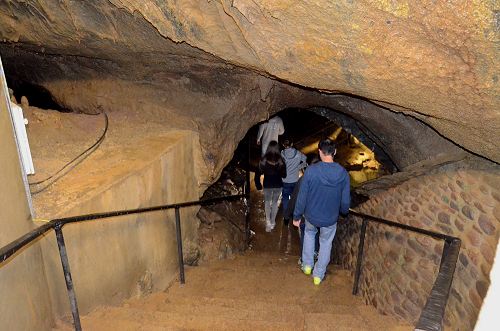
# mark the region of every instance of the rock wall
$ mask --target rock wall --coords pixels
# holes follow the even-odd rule
[[[0,325],[3,330],[49,330],[53,323],[52,310],[43,263],[40,243],[36,241],[5,261],[0,261]],[[26,196],[26,189],[22,174],[22,169],[14,135],[13,127],[7,105],[8,95],[2,75],[0,74],[0,181],[0,248],[33,229],[32,216]],[[0,63],[0,72],[4,69]]]
[[[164,290],[178,274],[177,251],[174,210],[111,218],[98,221],[76,223],[64,226],[63,231],[80,312],[84,314],[101,305],[111,305],[131,297],[144,295],[152,291]],[[73,197],[62,206],[56,204],[50,205],[53,209],[44,208],[44,212],[52,217],[61,217],[116,210],[131,209],[173,203],[198,200],[197,175],[192,161],[194,150],[197,145],[197,137],[191,132],[174,131],[138,145],[139,151],[125,147],[113,153],[120,159],[117,164],[110,158],[99,163],[109,171],[103,176],[90,176],[79,178],[75,173],[63,183],[65,187],[42,198],[63,200],[68,197]],[[49,232],[42,241],[43,257],[54,314],[57,318],[70,313],[62,270],[54,234]],[[191,207],[180,210],[184,243],[189,254],[195,253],[193,247],[197,245],[197,231],[199,222],[196,216],[199,207]],[[126,159],[127,151],[131,154],[132,159]],[[74,197],[71,192],[78,192]]]
[[[238,143],[252,126],[284,108],[309,108],[353,131],[355,135],[361,131],[389,155],[399,169],[444,152],[453,152],[461,149],[414,117],[395,112],[369,101],[346,95],[323,93],[288,84],[262,76],[252,71],[230,65],[213,57],[206,59],[185,56],[185,49],[173,49],[176,53],[161,54],[153,66],[147,62],[148,58],[138,58],[133,67],[125,60],[115,62],[107,60],[65,56],[56,57],[48,54],[31,52],[15,47],[2,48],[2,55],[11,66],[9,72],[18,79],[42,86],[50,91],[59,104],[71,110],[94,113],[100,110],[125,114],[134,113],[133,120],[140,119],[140,113],[155,113],[157,118],[162,118],[166,126],[189,130],[199,130],[204,174],[201,179],[201,192],[217,179],[225,165],[229,162]]]
[[[125,68],[136,81],[142,76],[134,70],[137,61],[143,61],[154,74],[150,79],[160,86],[169,79],[162,69],[162,59],[176,61],[172,55],[182,55],[182,59],[208,59],[210,53],[226,62],[298,85],[332,93],[338,92],[356,95],[378,102],[388,108],[415,116],[458,144],[496,161],[500,160],[497,138],[499,127],[499,31],[499,8],[495,1],[444,2],[440,1],[388,1],[384,0],[338,1],[319,0],[303,2],[291,0],[270,1],[264,0],[221,0],[147,1],[121,0],[63,1],[28,0],[0,2],[0,28],[1,50],[12,46],[38,54],[46,54],[59,58],[66,55],[79,60],[107,61],[113,64],[113,71],[103,70],[104,75]],[[53,74],[37,60],[38,67],[34,75],[45,80]]]
[[[472,330],[490,282],[489,275],[500,233],[500,170],[496,168],[487,170],[454,170],[413,178],[385,192],[375,194],[365,203],[359,207],[359,211],[402,223],[447,234],[461,238],[462,244],[445,316],[445,324],[455,330]],[[413,323],[417,321],[435,279],[439,264],[443,246],[442,242],[420,235],[411,234],[381,225],[369,225],[365,245],[365,261],[360,285],[361,293],[368,303],[375,305],[380,312],[396,315]],[[336,242],[336,254],[338,262],[354,271],[359,237],[360,220],[350,218],[348,222],[340,225]]]

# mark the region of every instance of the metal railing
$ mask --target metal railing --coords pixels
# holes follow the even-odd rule
[[[459,238],[436,232],[415,227],[408,225],[387,220],[373,216],[350,210],[349,215],[360,217],[362,220],[354,280],[352,295],[357,295],[361,273],[367,225],[371,222],[393,227],[443,240],[444,244],[438,273],[429,296],[418,320],[415,330],[420,331],[439,331],[443,329],[443,323],[446,306],[450,291],[461,243]]]
[[[55,232],[60,257],[67,289],[74,326],[75,330],[81,331],[81,326],[75,290],[74,289],[66,247],[62,229],[64,225],[77,222],[83,222],[121,216],[137,214],[174,209],[175,213],[176,236],[178,252],[179,274],[179,279],[181,284],[185,284],[184,264],[183,257],[180,209],[188,207],[197,206],[208,205],[224,201],[243,199],[246,207],[246,218],[245,222],[246,242],[249,242],[250,229],[249,224],[249,187],[247,183],[244,189],[244,194],[232,195],[209,199],[172,204],[143,208],[82,215],[73,217],[54,219],[13,241],[0,249],[0,264],[4,262],[26,246],[37,239],[50,230],[54,230]]]
[[[143,208],[82,215],[73,217],[54,219],[24,235],[0,249],[0,265],[21,249],[51,230],[55,231],[61,262],[63,269],[75,330],[80,331],[81,326],[77,302],[70,269],[62,228],[66,224],[89,221],[114,217],[174,209],[175,213],[176,236],[178,252],[179,272],[179,278],[181,285],[185,283],[184,265],[183,258],[180,209],[200,205],[208,205],[224,201],[243,199],[246,207],[245,234],[245,240],[248,246],[250,239],[249,198],[250,192],[248,174],[243,194],[234,195],[202,200]],[[350,215],[362,218],[356,269],[354,278],[353,295],[358,294],[359,281],[361,274],[367,223],[371,222],[390,226],[440,239],[445,241],[439,270],[436,280],[418,321],[415,330],[437,331],[442,329],[445,309],[449,295],[461,242],[459,238],[383,219],[351,210]]]

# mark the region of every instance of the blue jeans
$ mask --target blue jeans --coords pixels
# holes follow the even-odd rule
[[[336,224],[326,227],[320,227],[320,245],[318,259],[313,270],[313,276],[318,277],[322,280],[323,279],[328,265],[330,261],[333,240],[336,232]],[[314,262],[314,252],[315,238],[318,228],[310,223],[306,219],[305,227],[304,245],[302,255],[302,262],[303,266],[313,266]]]
[[[305,227],[305,223],[303,220],[300,224],[299,229],[300,227],[300,255],[302,258],[303,247],[304,239]],[[314,251],[316,254],[319,250],[319,231],[315,236],[315,247]]]
[[[282,194],[282,201],[283,213],[285,214],[286,209],[287,210],[290,198],[292,194],[297,183],[298,182],[293,182],[295,183],[283,183]]]

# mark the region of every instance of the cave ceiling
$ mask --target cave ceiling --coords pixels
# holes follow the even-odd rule
[[[233,80],[261,75],[277,81],[320,91],[324,95],[340,93],[354,95],[421,120],[441,134],[467,149],[495,161],[500,161],[498,138],[500,123],[499,55],[500,51],[500,9],[498,1],[396,1],[374,0],[357,1],[233,0],[184,0],[180,1],[148,0],[27,0],[21,1],[5,0],[0,2],[0,50],[7,69],[12,68],[10,72],[48,87],[50,82],[65,76],[109,76],[144,82],[159,87],[176,75],[180,77],[192,73],[192,78],[229,91],[225,97],[234,96],[234,86],[242,86]],[[57,70],[50,68],[56,62]]]

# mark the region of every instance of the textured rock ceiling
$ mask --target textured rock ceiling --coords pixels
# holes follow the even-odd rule
[[[161,85],[166,79],[154,69],[174,55],[177,62],[194,57],[214,64],[214,57],[185,45],[176,45],[168,41],[184,42],[228,62],[284,81],[330,93],[338,92],[357,95],[420,119],[459,145],[495,161],[500,161],[498,138],[500,123],[499,55],[500,51],[500,8],[498,2],[481,0],[461,1],[393,1],[387,0],[343,1],[249,0],[182,0],[175,1],[153,0],[59,0],[33,0],[17,1],[0,1],[0,36],[4,41],[1,51],[13,47],[21,53],[14,55],[9,51],[9,59],[24,58],[25,71],[29,68],[28,54],[62,56],[65,62],[71,56],[112,62],[105,70],[131,72],[138,77],[142,74],[134,68],[134,60],[142,63],[140,67],[152,73],[146,80]],[[42,83],[54,78],[52,72],[35,70],[42,61],[32,65],[34,80]]]

